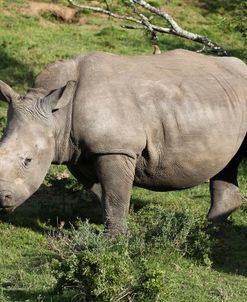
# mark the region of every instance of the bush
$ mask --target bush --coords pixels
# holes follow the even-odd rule
[[[231,19],[226,19],[228,18],[223,17],[221,23],[217,26],[226,32],[239,32],[242,36],[246,44],[247,40],[246,41],[247,36],[247,24],[246,19],[247,1],[245,0],[239,3],[233,4],[233,7],[231,11]]]
[[[71,288],[77,292],[77,301],[107,302],[128,301],[126,297],[131,297],[131,301],[159,301],[160,294],[166,285],[166,269],[161,263],[170,259],[162,255],[170,249],[174,249],[183,256],[193,257],[205,265],[210,265],[211,246],[212,242],[205,230],[204,222],[200,218],[195,218],[189,213],[167,212],[161,208],[141,210],[129,223],[130,232],[129,236],[121,236],[114,238],[105,235],[103,231],[86,222],[79,222],[77,229],[73,229],[71,236],[58,239],[51,237],[51,244],[57,252],[58,256],[54,263],[54,271],[58,281],[55,289],[59,292]]]
[[[56,273],[58,280],[56,289],[60,292],[65,288],[76,288],[80,295],[80,301],[114,301],[114,299],[120,292],[124,292],[134,282],[133,275],[132,261],[128,252],[128,239],[125,237],[121,237],[116,240],[105,236],[103,231],[98,230],[87,222],[79,224],[78,230],[73,230],[71,239],[66,238],[59,241],[60,248],[59,255],[61,260],[56,265]]]
[[[167,212],[161,207],[152,209],[144,210],[147,214],[140,212],[140,215],[142,220],[142,226],[146,230],[144,230],[146,241],[156,247],[161,248],[168,246],[174,248],[183,255],[192,257],[202,264],[210,265],[211,248],[214,243],[207,232],[205,219],[201,217],[194,217],[189,211],[183,212]]]
[[[242,2],[241,2],[237,8],[235,12],[235,17],[233,20],[234,25],[233,25],[235,30],[241,33],[244,38],[246,39],[247,35],[247,29],[246,14],[247,6],[247,2],[246,0]],[[246,40],[245,41],[246,43]]]

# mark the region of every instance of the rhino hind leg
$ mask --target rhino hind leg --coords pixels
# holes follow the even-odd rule
[[[211,198],[212,199],[211,203],[211,207],[207,216],[208,220],[217,223],[224,222],[227,218],[232,212],[240,207],[241,203],[241,197],[239,188],[235,185],[225,181],[216,180],[212,180],[210,184]]]
[[[238,185],[237,178],[237,174],[238,166],[241,160],[240,154],[237,154],[228,164],[225,168],[210,180],[211,207],[207,216],[208,220],[217,223],[224,222],[227,218],[232,212],[240,207],[241,203],[241,198],[240,191]]]
[[[107,233],[114,236],[115,235],[122,234],[127,232],[127,218],[129,210],[130,200],[135,171],[136,160],[126,155],[116,154],[107,154],[105,155],[98,155],[95,160],[95,165],[101,187],[101,193],[97,195],[101,197],[101,202],[103,209],[103,217]]]

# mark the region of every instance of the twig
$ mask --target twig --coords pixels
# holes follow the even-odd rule
[[[141,19],[142,23],[147,29],[151,34],[151,38],[154,40],[158,39],[157,38],[157,36],[155,30],[154,31],[153,26],[149,21],[149,20],[146,16],[139,12],[139,11],[136,7],[133,0],[128,0],[129,4],[132,9],[133,12]]]
[[[125,29],[138,30],[143,30],[144,29],[143,25],[142,27],[140,26],[135,26],[127,24],[125,25],[121,25],[121,27]]]
[[[135,289],[131,287],[126,287],[128,288],[123,289],[123,291],[118,294],[115,298],[114,302],[119,302],[125,298],[131,295],[135,290]]]
[[[111,11],[110,6],[108,2],[108,0],[104,0],[104,2],[108,11]],[[110,19],[110,16],[107,17]]]
[[[247,202],[247,196],[246,196],[241,193],[241,198],[246,204]]]
[[[199,53],[203,53],[205,50],[206,46],[204,44],[203,47],[195,52]],[[206,182],[208,182],[207,180]]]
[[[107,10],[110,11],[110,7],[108,1],[109,0],[104,0],[104,1],[106,5]]]

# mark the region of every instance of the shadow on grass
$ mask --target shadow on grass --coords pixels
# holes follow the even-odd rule
[[[63,295],[55,295],[54,292],[35,292],[27,291],[20,289],[11,289],[5,288],[7,289],[3,289],[3,293],[12,301],[14,302],[23,301],[52,302],[65,302],[72,301],[75,294],[71,293]]]
[[[205,234],[209,235],[210,245],[210,258],[212,262],[212,268],[220,272],[231,274],[241,275],[247,277],[247,260],[246,256],[247,248],[247,225],[238,225],[230,221],[226,221],[228,222],[218,225],[209,224],[204,230],[204,226],[200,226]],[[132,205],[131,209],[134,213],[140,211],[143,207],[148,206],[148,202],[138,199],[132,199]],[[193,199],[200,199],[208,195],[201,194],[190,197]],[[193,259],[197,259],[196,254],[193,256],[186,256]],[[176,212],[179,216],[180,212]]]
[[[215,240],[215,244],[213,245],[212,252],[213,268],[221,272],[239,275],[247,276],[247,260],[246,256],[247,248],[247,226],[235,225],[231,223],[227,223],[220,226],[217,232],[213,234],[213,237],[211,237],[211,240]]]
[[[28,85],[30,88],[33,84],[34,74],[32,68],[22,63],[16,59],[10,56],[7,53],[4,48],[4,45],[0,45],[0,79],[6,82],[10,85],[17,85],[19,86]]]
[[[91,223],[102,223],[101,207],[99,203],[93,195],[82,190],[67,189],[66,185],[71,184],[69,179],[58,180],[54,181],[51,186],[42,185],[38,191],[30,198],[20,206],[12,213],[8,214],[0,213],[0,221],[6,222],[19,227],[25,227],[30,228],[35,231],[43,233],[45,231],[59,226],[61,222],[65,222],[65,227],[69,227],[79,219],[84,220],[88,219]]]

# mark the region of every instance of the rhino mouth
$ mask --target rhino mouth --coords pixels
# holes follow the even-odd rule
[[[1,207],[0,210],[1,213],[6,213],[4,214],[12,213],[16,208],[16,206],[7,206],[5,207]]]

